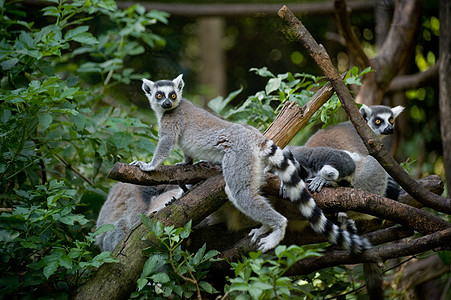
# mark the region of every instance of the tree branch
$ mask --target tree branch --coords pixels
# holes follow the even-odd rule
[[[391,82],[386,92],[391,92],[391,93],[400,91],[404,91],[410,89],[414,89],[424,85],[430,82],[436,81],[439,76],[439,66],[440,62],[439,61],[426,71],[413,74],[405,75],[401,75],[394,78]]]
[[[288,25],[290,31],[301,44],[306,48],[308,52],[322,70],[325,75],[331,82],[340,100],[352,123],[363,140],[370,154],[376,158],[379,162],[396,181],[414,198],[426,206],[447,214],[451,214],[451,199],[444,198],[436,195],[424,189],[409,176],[398,164],[386,150],[382,142],[375,135],[363,119],[356,106],[348,90],[333,66],[330,59],[323,46],[317,44],[317,43],[304,26],[289,10],[285,5],[279,11],[279,15]]]
[[[336,265],[349,264],[354,264],[364,262],[376,262],[379,260],[385,260],[393,258],[418,254],[435,248],[440,248],[451,243],[451,228],[449,228],[412,240],[385,245],[369,249],[358,255],[356,255],[346,251],[331,251],[324,254],[323,256],[307,258],[298,262],[289,270],[289,274],[294,275],[305,275],[318,270]]]

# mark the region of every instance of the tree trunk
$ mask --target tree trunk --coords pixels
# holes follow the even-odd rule
[[[440,125],[441,134],[444,159],[444,164],[446,176],[446,181],[448,196],[451,195],[451,2],[448,0],[440,0],[440,45],[439,54],[440,58],[439,83]]]
[[[198,19],[198,26],[199,40],[201,64],[200,81],[202,92],[205,97],[203,107],[206,108],[208,102],[212,97],[221,96],[225,96],[226,92],[226,78],[225,57],[222,45],[222,41],[225,24],[224,18],[218,17],[207,17]]]

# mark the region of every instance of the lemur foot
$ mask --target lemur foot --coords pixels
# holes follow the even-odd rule
[[[265,252],[276,247],[280,242],[283,238],[283,234],[282,230],[278,229],[280,230],[275,230],[270,234],[267,237],[260,239],[259,244],[258,242],[259,248],[257,248],[263,252]]]
[[[134,160],[136,161],[131,162],[130,165],[136,166],[140,168],[143,171],[147,171],[147,172],[155,170],[156,168],[150,165],[152,164],[148,163],[147,163],[140,161]]]

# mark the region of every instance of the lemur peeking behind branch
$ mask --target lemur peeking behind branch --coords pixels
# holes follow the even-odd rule
[[[373,156],[368,155],[368,151],[350,120],[318,131],[307,140],[305,147],[329,147],[360,154],[361,158],[360,161],[356,161],[356,170],[353,179],[353,187],[390,198],[397,201],[399,194],[399,186],[386,172]],[[367,106],[363,104],[360,109],[360,112],[367,123],[379,139],[383,139],[384,137],[393,133],[396,118],[405,108],[401,106],[397,106],[393,108],[383,105]]]
[[[179,145],[185,156],[185,162],[191,162],[195,159],[206,160],[212,163],[221,163],[226,186],[225,190],[229,199],[237,209],[252,219],[262,224],[260,228],[251,230],[250,235],[253,243],[261,236],[270,232],[266,237],[259,239],[258,248],[264,252],[276,247],[284,237],[287,224],[287,219],[273,208],[269,202],[259,192],[263,179],[263,171],[268,170],[279,176],[284,185],[286,198],[297,205],[302,215],[308,219],[313,230],[323,235],[332,243],[355,252],[360,252],[371,247],[367,239],[341,229],[325,217],[322,211],[316,204],[307,189],[304,180],[308,175],[304,168],[294,159],[289,151],[283,151],[252,126],[231,123],[213,115],[182,98],[184,83],[181,75],[173,80],[150,81],[144,78],[142,87],[157,117],[159,125],[159,140],[151,162],[135,161],[131,163],[145,171],[153,171],[167,158],[175,145]]]

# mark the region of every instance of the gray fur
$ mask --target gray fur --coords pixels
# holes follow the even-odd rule
[[[313,192],[319,192],[323,186],[351,186],[356,166],[354,159],[348,152],[343,151],[328,147],[303,147],[287,146],[286,149],[292,153],[294,158],[307,170],[308,174],[307,182],[309,182],[309,190]]]
[[[139,222],[139,214],[144,214],[148,215],[153,212],[164,208],[166,204],[176,198],[180,197],[182,193],[181,189],[177,186],[173,185],[155,187],[147,186],[143,186],[125,183],[116,183],[110,190],[107,199],[101,209],[96,224],[96,229],[104,224],[114,224],[117,229],[98,235],[96,243],[99,248],[103,251],[113,251],[117,244],[125,237],[129,230]]]
[[[263,225],[258,229],[253,229],[250,233],[253,243],[262,235],[269,232],[268,236],[260,239],[258,243],[260,250],[266,251],[277,246],[284,236],[287,224],[287,219],[273,208],[266,198],[259,194],[260,187],[264,179],[263,174],[265,169],[272,170],[280,177],[286,188],[286,196],[299,207],[300,212],[309,220],[314,231],[322,234],[332,242],[355,252],[359,252],[372,246],[366,239],[342,230],[326,218],[305,187],[305,183],[298,174],[302,168],[288,151],[283,151],[254,128],[247,125],[235,124],[221,119],[194,105],[181,97],[183,85],[182,74],[170,83],[166,79],[162,85],[143,78],[143,89],[158,119],[160,129],[159,134],[159,141],[152,160],[149,164],[138,160],[131,163],[146,171],[155,170],[168,156],[176,144],[181,148],[185,156],[191,159],[207,160],[212,163],[221,163],[226,186],[225,190],[231,203],[239,210],[252,219]],[[169,96],[176,94],[176,98]]]

